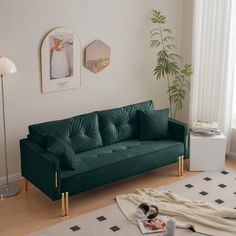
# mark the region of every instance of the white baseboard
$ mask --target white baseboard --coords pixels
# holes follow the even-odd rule
[[[21,180],[23,177],[21,176],[21,172],[16,173],[11,175],[9,175],[9,182],[13,182]],[[4,185],[6,182],[6,177],[1,177],[0,180],[0,186]]]

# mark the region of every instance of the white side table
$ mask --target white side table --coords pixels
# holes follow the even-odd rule
[[[225,163],[226,139],[224,135],[223,134],[211,136],[195,136],[192,134],[190,134],[190,171],[216,171],[224,169]]]

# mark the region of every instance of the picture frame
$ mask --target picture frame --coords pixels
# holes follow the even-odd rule
[[[101,71],[107,67],[110,63],[111,51],[111,49],[107,44],[100,40],[96,40],[93,42],[85,48],[85,59],[84,64],[86,68],[94,73],[97,73]]]
[[[80,43],[79,39],[71,30],[64,28],[56,28],[48,33],[43,40],[41,48],[41,65],[42,87],[42,93],[47,93],[59,91],[68,89],[72,89],[80,87],[81,83],[81,54]]]

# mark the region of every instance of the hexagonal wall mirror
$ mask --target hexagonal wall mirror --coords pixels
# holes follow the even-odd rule
[[[97,40],[85,48],[85,67],[95,73],[98,73],[110,64],[110,58],[111,48],[103,42],[99,40]]]

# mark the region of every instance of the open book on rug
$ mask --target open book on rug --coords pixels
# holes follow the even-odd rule
[[[137,222],[140,229],[143,234],[157,233],[161,233],[165,232],[166,228],[166,223],[168,219],[167,217],[158,217],[154,219],[138,219]]]

